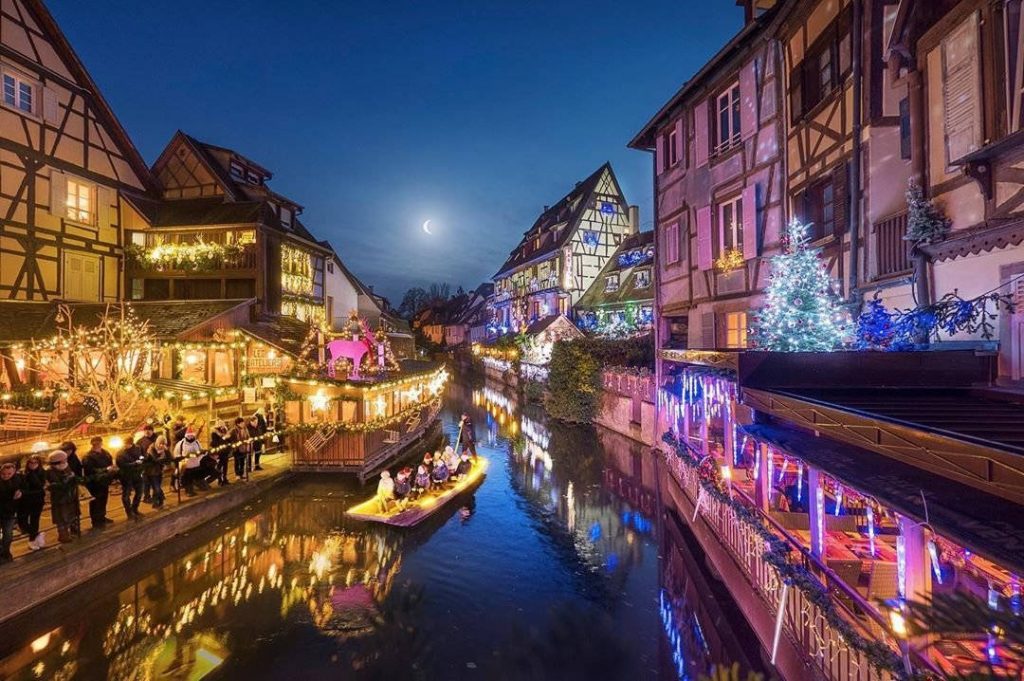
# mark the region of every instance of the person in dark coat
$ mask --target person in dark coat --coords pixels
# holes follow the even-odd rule
[[[72,542],[72,535],[81,536],[80,524],[81,510],[78,485],[79,478],[73,473],[68,464],[68,454],[62,450],[56,450],[49,455],[49,468],[46,475],[48,489],[50,493],[52,519],[58,531],[58,538],[61,543]]]
[[[172,437],[171,442],[171,446],[172,452],[174,447],[179,442],[184,439],[186,431],[189,427],[186,422],[186,419],[184,415],[178,415],[173,423],[171,430]]]
[[[142,498],[144,486],[144,475],[145,453],[141,448],[139,444],[135,443],[133,437],[129,436],[124,447],[117,456],[116,461],[120,477],[122,493],[121,498],[126,514],[129,518],[139,518],[141,514],[138,509]]]
[[[84,473],[82,464],[77,452],[77,446],[74,442],[66,441],[60,445],[59,449],[67,454],[67,465],[74,475],[80,478],[84,477]]]
[[[147,422],[143,427],[142,431],[143,435],[136,443],[144,455],[156,440],[155,428],[152,424]],[[147,503],[151,503],[152,499],[152,491],[144,477],[143,483],[144,489],[143,502]]]
[[[154,508],[161,508],[165,502],[165,497],[162,487],[162,477],[164,469],[174,464],[174,459],[165,437],[160,435],[147,452],[145,458],[145,473],[152,490]]]
[[[477,457],[475,428],[472,420],[468,413],[463,413],[461,419],[461,428],[460,443],[464,451],[470,452],[475,459]]]
[[[466,452],[463,452],[460,457],[460,461],[456,469],[455,474],[460,480],[472,470],[472,463],[469,456]]]
[[[28,536],[29,540],[28,545],[30,550],[42,549],[45,544],[45,534],[39,531],[40,520],[45,501],[46,475],[41,456],[33,455],[26,460],[26,467],[22,474],[22,495],[17,504],[17,523],[20,531]]]
[[[254,461],[254,470],[261,471],[260,458],[265,446],[265,442],[264,437],[268,431],[268,424],[260,409],[249,419],[249,429],[252,433],[252,437],[257,438],[252,444],[252,449]]]
[[[17,474],[17,470],[15,464],[9,462],[0,465],[0,563],[5,563],[14,560],[10,550],[13,539],[13,534],[16,521],[16,509],[17,503],[23,495],[22,489],[23,483],[21,476]]]
[[[218,481],[221,486],[228,485],[229,483],[227,474],[228,470],[228,464],[231,454],[230,438],[226,424],[222,421],[218,421],[211,433],[209,447],[210,445],[211,455],[217,458],[218,477]]]
[[[106,515],[109,492],[109,488],[115,471],[113,458],[102,446],[102,438],[97,436],[90,439],[91,449],[82,459],[83,472],[86,486],[93,498],[89,501],[89,510],[92,526],[96,528],[112,522]]]
[[[251,450],[251,443],[248,442],[251,436],[248,427],[244,418],[240,417],[235,419],[234,426],[231,435],[232,446],[234,458],[234,468],[236,479],[241,480],[246,478],[246,464],[247,458]]]

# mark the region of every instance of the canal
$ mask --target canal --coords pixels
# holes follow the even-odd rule
[[[420,527],[405,531],[346,521],[344,510],[371,492],[338,478],[296,478],[258,502],[109,573],[0,628],[0,679],[395,678],[468,679],[694,679],[717,662],[760,671],[761,649],[725,590],[710,571],[684,520],[661,509],[661,488],[670,478],[647,448],[613,433],[550,423],[497,385],[463,377],[449,386],[441,418],[444,434],[454,438],[460,413],[467,410],[476,422],[480,454],[492,460],[487,480],[472,496],[444,509]]]

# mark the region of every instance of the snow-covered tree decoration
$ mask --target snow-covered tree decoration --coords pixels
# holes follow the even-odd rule
[[[944,239],[948,236],[951,228],[951,221],[933,201],[925,198],[921,187],[916,180],[911,179],[906,194],[908,213],[906,240],[916,244],[922,244],[935,243]]]
[[[797,352],[822,352],[835,350],[843,344],[845,316],[832,289],[832,283],[818,249],[808,249],[808,226],[794,219],[786,228],[783,253],[772,258],[765,303],[757,312],[751,330],[751,338],[756,349],[768,351]]]

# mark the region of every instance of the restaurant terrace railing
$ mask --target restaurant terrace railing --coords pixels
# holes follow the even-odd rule
[[[702,488],[698,469],[684,462],[680,455],[668,454],[668,467],[673,478],[697,508],[697,512],[710,527],[749,581],[757,595],[777,617],[781,601],[785,598],[782,626],[793,642],[822,678],[846,681],[875,681],[895,678],[894,674],[865,651],[850,644],[847,633],[840,630],[821,604],[800,588],[786,586],[787,580],[766,557],[772,550],[772,543],[750,520],[743,518],[735,506],[717,499]],[[881,615],[826,567],[813,560],[791,535],[766,516],[761,515],[771,534],[790,545],[792,560],[815,577],[828,594],[834,606],[857,635],[867,641],[884,641],[894,656],[898,647],[895,638],[891,636]],[[754,504],[738,490],[733,490],[734,498],[747,504],[752,514],[757,514]]]
[[[877,274],[879,278],[909,273],[912,269],[912,263],[910,255],[910,243],[906,239],[908,220],[908,215],[905,211],[884,218],[874,224],[877,261]]]

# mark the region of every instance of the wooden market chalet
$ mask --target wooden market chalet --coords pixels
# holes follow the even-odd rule
[[[605,163],[553,205],[547,205],[494,277],[493,319],[499,333],[520,332],[537,320],[553,315],[563,315],[572,319],[574,305],[598,276],[605,263],[624,239],[638,231],[638,209],[627,203],[610,164]]]
[[[55,438],[85,415],[54,399],[24,348],[52,333],[64,313],[84,324],[94,323],[110,306],[128,302],[153,335],[155,348],[147,360],[149,410],[140,419],[171,410],[191,410],[208,418],[248,412],[275,402],[301,433],[295,465],[359,472],[425,431],[435,413],[442,368],[404,362],[413,353],[410,334],[385,301],[355,277],[328,242],[318,240],[301,221],[302,205],[270,188],[272,172],[248,156],[177,131],[151,167],[145,162],[44,4],[38,0],[13,0],[0,9],[0,172],[0,319],[0,444]],[[299,362],[333,359],[325,349],[335,340],[347,345],[336,375],[305,371],[302,385],[287,383]],[[313,326],[322,329],[310,349],[308,342]]]

